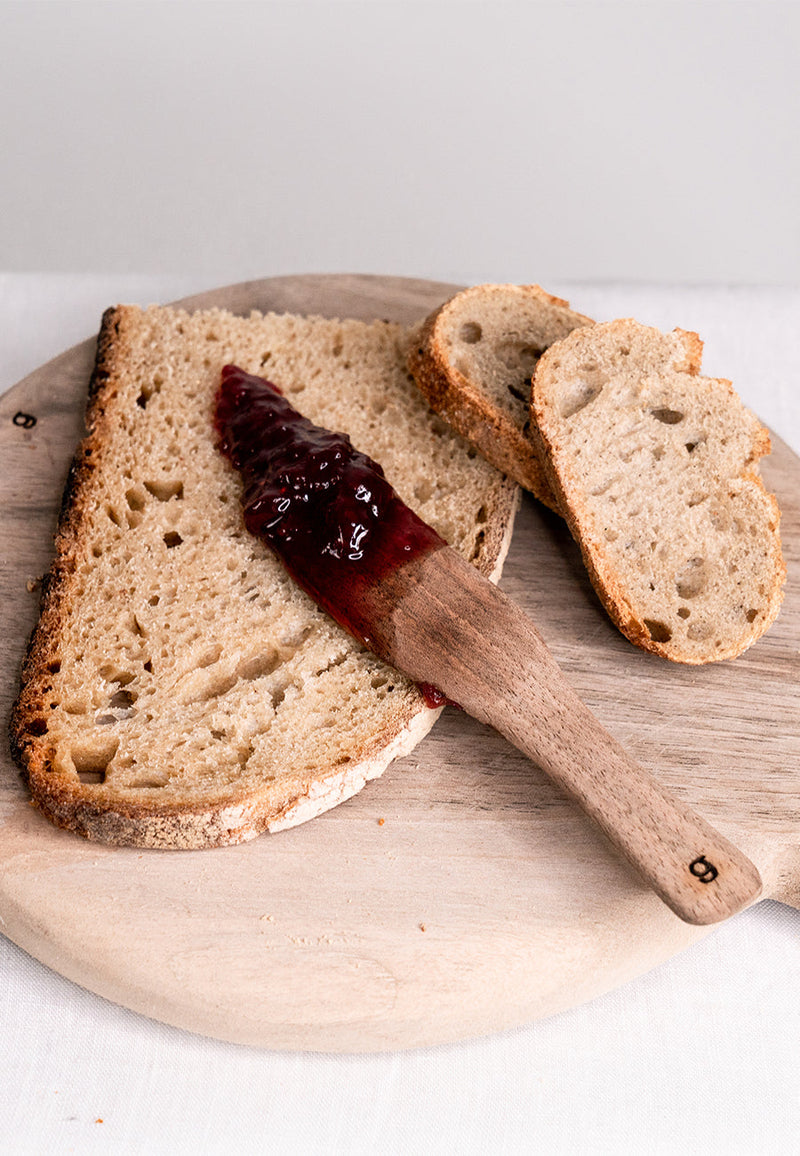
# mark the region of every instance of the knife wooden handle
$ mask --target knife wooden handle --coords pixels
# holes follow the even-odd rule
[[[691,809],[673,797],[621,747],[571,689],[530,618],[452,549],[446,548],[424,556],[387,575],[366,595],[365,616],[372,623],[371,647],[418,682],[432,683],[472,716],[494,727],[528,756],[587,813],[672,910],[690,924],[719,922],[755,901],[761,893],[761,878],[752,862]]]

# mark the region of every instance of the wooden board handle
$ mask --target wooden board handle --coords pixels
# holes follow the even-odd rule
[[[551,779],[589,815],[671,909],[689,924],[709,924],[725,919],[758,899],[762,886],[759,874],[752,862],[691,809],[673,797],[621,747],[580,700],[565,679],[530,618],[451,549],[441,549],[385,578],[367,613],[378,626],[375,639],[378,652],[416,680],[434,684],[472,716],[491,725],[536,762]]]

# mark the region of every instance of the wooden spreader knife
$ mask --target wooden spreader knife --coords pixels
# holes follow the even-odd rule
[[[683,920],[695,924],[717,923],[752,903],[761,895],[761,877],[749,859],[687,806],[674,798],[620,746],[574,693],[529,617],[449,546],[398,498],[378,465],[354,449],[347,437],[318,428],[294,410],[274,385],[232,366],[224,367],[214,415],[222,451],[244,477],[242,501],[246,525],[277,553],[292,576],[322,608],[382,659],[496,729],[533,760],[592,819],[663,900]]]

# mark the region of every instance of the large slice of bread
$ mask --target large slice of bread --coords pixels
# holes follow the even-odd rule
[[[551,344],[567,336],[574,328],[592,324],[590,319],[570,310],[568,302],[550,295],[537,285],[476,285],[457,294],[426,319],[409,346],[409,365],[418,385],[433,408],[478,448],[486,459],[555,510],[557,505],[529,432],[529,413],[531,378],[538,359]]]
[[[631,320],[621,320],[579,329],[543,355],[535,371],[531,412],[550,480],[598,594],[620,630],[638,646],[678,662],[695,664],[735,657],[756,641],[777,617],[785,572],[779,536],[779,509],[773,496],[767,493],[757,469],[757,460],[771,448],[767,431],[742,404],[728,381],[698,376],[702,345],[697,335],[677,330],[667,335]]]
[[[414,685],[361,648],[300,592],[268,549],[246,531],[241,517],[239,476],[216,449],[211,402],[225,362],[274,380],[299,410],[321,425],[349,433],[355,446],[378,460],[402,497],[486,575],[498,576],[511,532],[518,491],[428,409],[406,370],[407,333],[397,325],[256,314],[244,319],[217,310],[193,315],[164,308],[118,307],[104,316],[88,408],[88,436],[77,453],[66,489],[53,564],[12,720],[12,742],[36,803],[57,825],[105,842],[167,848],[198,848],[233,843],[308,819],[349,797],[422,738],[437,717]]]

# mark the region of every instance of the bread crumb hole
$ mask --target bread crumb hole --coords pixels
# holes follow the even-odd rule
[[[109,700],[109,707],[113,709],[128,710],[133,706],[138,697],[137,693],[121,688]]]
[[[656,620],[645,619],[644,624],[649,634],[652,641],[659,643],[665,643],[671,640],[672,632],[667,624]]]
[[[173,498],[182,499],[184,491],[183,482],[180,480],[164,480],[162,481],[145,481],[144,485],[148,492],[159,501],[165,502]]]
[[[688,619],[691,613],[690,609],[687,607],[680,607],[677,612],[678,616],[683,619]]]
[[[428,501],[433,495],[433,487],[428,479],[426,479],[416,485],[414,491],[414,495],[417,501],[421,503]]]
[[[576,415],[589,405],[600,394],[600,388],[583,381],[577,381],[567,393],[562,403],[561,414],[564,419],[568,419]]]
[[[485,531],[480,529],[475,538],[473,548],[470,557],[470,561],[473,562],[479,558],[482,546],[485,539]]]
[[[76,771],[77,775],[81,783],[92,785],[101,784],[105,781],[105,773],[102,771],[89,771]]]
[[[125,495],[127,503],[131,511],[137,512],[143,510],[145,505],[145,500],[142,493],[132,488],[127,490]]]
[[[705,589],[708,577],[704,558],[696,557],[689,560],[683,569],[676,577],[676,589],[678,596],[682,599],[691,599],[696,597]]]
[[[283,702],[290,684],[289,682],[274,688],[271,695],[271,701],[273,710],[277,710]]]
[[[529,385],[527,382],[522,385],[518,385],[513,383],[508,384],[507,388],[510,394],[518,400],[527,404],[530,399],[530,390]]]
[[[677,424],[684,419],[684,414],[679,411],[667,408],[658,408],[650,411],[652,416],[664,424],[671,425]]]
[[[104,742],[80,744],[73,747],[70,753],[76,774],[82,783],[93,784],[104,783],[107,774],[108,767],[117,751],[119,743],[115,738]]]
[[[522,374],[524,384],[529,384],[537,363],[543,352],[543,348],[512,338],[508,338],[497,343],[494,351],[496,356],[510,369]]]
[[[274,647],[263,653],[251,656],[241,661],[237,667],[237,673],[240,678],[247,681],[256,680],[274,672],[280,664],[280,654]]]
[[[461,327],[459,333],[460,340],[466,344],[476,344],[482,339],[482,328],[479,323],[472,321],[467,321]]]
[[[182,536],[176,531],[170,531],[163,536],[163,540],[168,549],[174,548],[182,544],[183,540]]]
[[[758,617],[759,611],[752,608],[747,611],[746,615],[746,619],[748,623],[752,623]]]
[[[215,644],[199,656],[196,665],[196,669],[203,669],[218,661],[222,653],[222,648],[220,644]]]
[[[590,490],[590,496],[601,496],[607,492],[617,479],[620,476],[616,474],[606,479]]]

